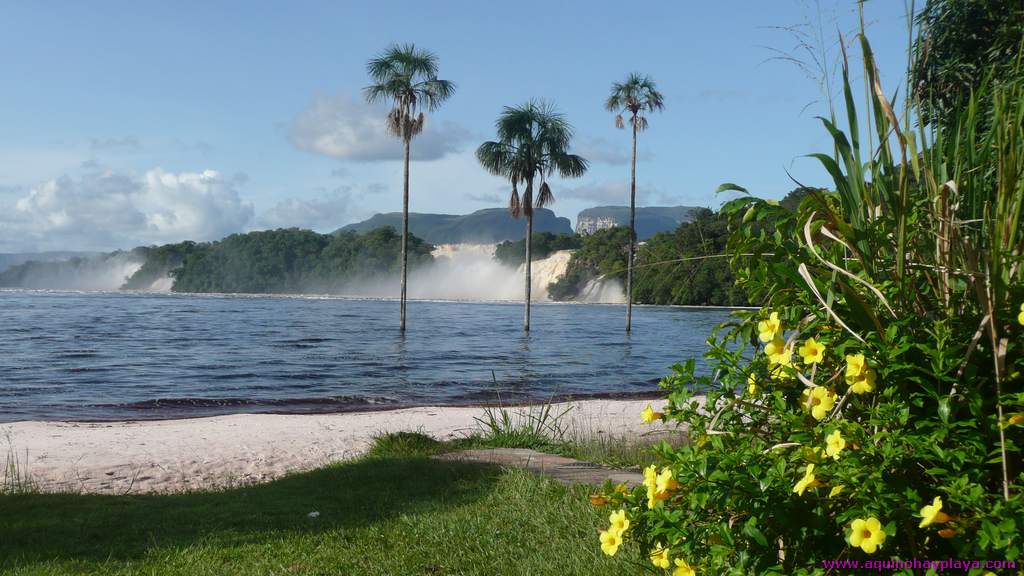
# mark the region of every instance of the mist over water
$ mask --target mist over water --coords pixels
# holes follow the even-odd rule
[[[451,244],[437,246],[433,253],[434,261],[409,270],[408,294],[411,299],[471,301],[522,301],[524,295],[525,265],[514,268],[504,265],[494,258],[496,244]],[[7,287],[34,289],[97,291],[117,291],[145,263],[144,257],[136,253],[119,252],[113,254],[41,263],[26,267],[13,284],[8,278]],[[326,289],[322,286],[308,285],[300,293],[379,298],[398,298],[401,284],[397,274],[347,283],[343,288]],[[549,301],[548,286],[565,275],[572,253],[564,249],[532,263],[531,300],[535,302]],[[575,301],[590,303],[625,303],[624,290],[620,282],[598,278],[590,281]],[[154,281],[141,291],[152,292],[171,292],[174,278],[168,275]]]
[[[104,255],[87,258],[77,258],[61,261],[42,262],[38,265],[24,268],[24,274],[20,276],[18,287],[30,289],[55,289],[97,291],[109,291],[119,289],[127,279],[142,267],[144,260],[136,255],[129,253],[115,253],[110,255]]]
[[[496,244],[450,244],[437,246],[433,253],[435,259],[432,263],[410,270],[408,282],[408,296],[413,299],[475,301],[523,301],[525,288],[525,265],[513,268],[500,263],[493,258]],[[554,253],[543,259],[534,261],[532,268],[531,301],[538,302],[550,301],[547,286],[565,275],[572,251],[564,250]],[[341,291],[345,295],[360,297],[397,298],[400,291],[399,277],[376,279],[371,282],[350,284]],[[625,303],[624,291],[620,282],[599,279],[589,282],[579,301],[589,303]]]
[[[501,401],[539,401],[554,397],[656,393],[658,380],[670,372],[670,365],[703,354],[707,333],[728,316],[725,310],[646,307],[634,312],[633,335],[623,333],[624,307],[580,304],[539,304],[534,308],[532,332],[523,334],[520,304],[410,301],[406,334],[397,331],[398,305],[395,301],[343,299],[335,297],[247,296],[0,290],[0,421],[35,419],[82,420],[169,418],[256,412],[329,412],[421,405],[467,405]]]

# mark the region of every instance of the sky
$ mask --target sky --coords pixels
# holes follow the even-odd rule
[[[628,203],[629,132],[615,129],[614,115],[602,108],[612,83],[635,71],[652,76],[665,98],[665,111],[652,115],[639,143],[638,204],[718,207],[725,198],[714,191],[722,182],[734,182],[765,198],[780,198],[795,186],[789,175],[808,185],[829,185],[826,173],[805,154],[831,149],[817,115],[829,114],[818,74],[782,56],[810,60],[791,28],[796,27],[835,64],[838,31],[855,31],[858,17],[855,0],[655,0],[626,11],[622,2],[517,0],[514,4],[481,1],[273,2],[9,2],[0,25],[0,65],[8,80],[0,90],[0,252],[119,249],[186,240],[213,240],[235,232],[295,226],[326,232],[380,212],[401,211],[401,147],[384,132],[385,107],[365,104],[366,61],[397,41],[434,51],[439,60],[439,77],[456,82],[456,94],[428,118],[426,130],[412,142],[411,211],[460,214],[507,204],[510,185],[480,169],[473,152],[481,142],[494,138],[494,122],[503,107],[542,97],[552,102],[576,129],[572,149],[592,163],[585,177],[552,181],[556,214],[574,219],[579,211],[590,206]],[[898,87],[906,65],[906,9],[903,0],[872,0],[865,5],[867,28],[887,87]]]

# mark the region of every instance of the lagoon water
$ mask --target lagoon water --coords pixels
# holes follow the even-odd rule
[[[549,398],[630,395],[654,392],[671,365],[702,353],[711,328],[727,316],[726,310],[642,306],[634,310],[634,333],[630,336],[623,333],[623,306],[583,304],[535,304],[531,333],[522,333],[522,304],[410,301],[409,328],[403,337],[397,329],[398,304],[394,301],[333,298],[131,293],[0,291],[0,421],[37,420],[123,420],[191,417],[250,412],[325,412],[421,405],[457,405],[545,400]]]

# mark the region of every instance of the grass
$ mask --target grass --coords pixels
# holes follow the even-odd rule
[[[605,523],[606,511],[589,506],[587,486],[568,488],[527,472],[464,463],[437,461],[426,456],[440,450],[440,443],[413,432],[380,437],[368,457],[261,485],[221,491],[167,495],[114,496],[28,493],[0,495],[0,573],[20,575],[102,574],[191,575],[223,574],[342,575],[597,575],[636,572],[639,559],[622,551],[613,559],[601,555],[596,530]]]
[[[35,492],[36,488],[27,470],[28,455],[24,457],[25,464],[22,463],[9,435],[6,436],[7,452],[5,456],[3,466],[0,472],[0,494],[18,494]]]
[[[556,411],[551,403],[541,405],[507,408],[502,406],[487,408],[482,418],[477,418],[478,429],[464,438],[445,444],[441,450],[472,448],[527,448],[618,468],[638,469],[656,462],[657,458],[651,448],[654,443],[663,439],[675,444],[687,441],[684,434],[663,431],[639,437],[621,436],[605,433],[595,428],[586,428],[579,421],[565,422],[570,410]]]

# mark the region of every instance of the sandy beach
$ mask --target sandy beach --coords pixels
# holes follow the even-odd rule
[[[268,481],[290,472],[307,470],[363,454],[376,434],[400,431],[420,431],[443,441],[472,433],[479,428],[475,419],[484,413],[484,408],[460,407],[419,407],[390,411],[304,415],[248,414],[177,420],[92,423],[32,421],[0,424],[0,447],[8,458],[16,458],[19,470],[41,490],[110,494],[174,492],[217,488]],[[609,434],[624,437],[659,431],[662,425],[646,426],[640,421],[639,412],[650,402],[657,410],[663,401],[633,400],[587,400],[553,405],[555,414],[570,409],[562,421],[569,429],[584,434]],[[527,407],[512,410],[531,410]]]

